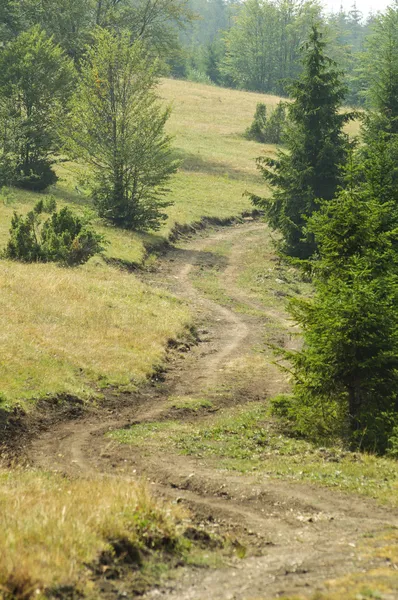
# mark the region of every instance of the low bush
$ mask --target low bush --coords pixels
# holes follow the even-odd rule
[[[264,139],[263,138],[264,134],[264,130],[266,126],[267,120],[267,110],[266,105],[262,103],[258,103],[256,106],[256,109],[253,121],[250,127],[246,131],[245,135],[248,139],[264,143]]]
[[[44,191],[50,186],[55,184],[58,179],[52,167],[52,160],[44,159],[31,160],[28,164],[16,164],[14,171],[8,179],[14,186],[33,191],[38,192]]]
[[[104,238],[92,229],[87,219],[83,219],[75,214],[67,207],[57,210],[55,200],[51,198],[45,202],[41,200],[37,202],[33,210],[25,216],[14,213],[12,220],[10,232],[10,238],[3,253],[3,257],[24,262],[57,262],[71,266],[85,263],[92,256],[100,252],[103,248]],[[42,213],[50,213],[49,217],[43,221]]]
[[[251,140],[257,141],[261,143],[274,144],[279,144],[283,143],[283,137],[286,120],[286,108],[285,104],[282,100],[272,112],[267,120],[267,112],[266,105],[258,102],[253,122],[250,127],[246,130],[246,137]]]

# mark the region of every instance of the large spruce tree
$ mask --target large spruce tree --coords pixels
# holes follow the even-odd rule
[[[302,329],[304,344],[299,352],[284,352],[284,357],[290,359],[294,376],[293,394],[290,404],[284,406],[285,413],[295,422],[295,429],[306,435],[345,435],[354,445],[381,452],[391,448],[392,440],[398,428],[398,316],[396,308],[398,301],[398,235],[396,202],[394,196],[396,168],[393,164],[397,149],[385,144],[383,152],[379,141],[368,148],[366,160],[359,163],[353,159],[354,171],[349,173],[346,189],[340,191],[336,198],[325,204],[310,220],[308,226],[318,244],[319,260],[312,262],[315,293],[311,300],[296,299],[290,302],[291,313]],[[394,173],[389,180],[384,163],[384,159]]]
[[[314,25],[303,51],[303,71],[300,77],[291,87],[291,94],[293,101],[288,108],[290,124],[286,137],[287,150],[280,150],[276,159],[265,157],[258,158],[258,164],[267,182],[274,189],[271,198],[252,197],[255,204],[265,209],[267,219],[273,228],[280,230],[283,236],[283,251],[294,257],[307,258],[313,254],[316,248],[313,236],[305,234],[306,220],[319,208],[318,200],[331,200],[335,195],[337,188],[341,181],[341,169],[346,160],[348,145],[348,137],[343,131],[343,125],[354,116],[350,113],[342,114],[341,107],[345,90],[334,62],[325,55],[325,45],[318,27]]]

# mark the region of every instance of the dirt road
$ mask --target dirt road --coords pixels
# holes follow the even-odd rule
[[[240,474],[219,469],[216,464],[201,457],[184,456],[159,447],[129,447],[110,442],[104,433],[131,424],[176,419],[176,411],[170,408],[170,397],[212,397],[216,412],[220,407],[266,398],[285,389],[287,385],[276,368],[269,363],[266,373],[232,385],[234,393],[223,394],[223,384],[233,376],[235,366],[250,359],[250,349],[264,342],[264,323],[277,323],[285,344],[292,344],[286,314],[274,307],[264,307],[257,298],[238,285],[246,243],[260,232],[269,235],[264,224],[252,222],[242,224],[220,229],[186,242],[166,255],[156,273],[145,276],[156,285],[164,286],[188,302],[196,316],[200,341],[186,352],[172,352],[166,373],[159,380],[137,394],[111,398],[103,406],[82,418],[59,423],[33,442],[29,451],[29,458],[35,465],[80,477],[116,476],[123,477],[146,476],[156,492],[189,506],[196,520],[230,536],[245,548],[245,557],[232,559],[220,569],[182,569],[179,578],[147,594],[147,599],[164,598],[170,600],[232,600],[267,599],[291,595],[310,597],[316,590],[324,590],[324,580],[378,566],[382,560],[373,558],[365,564],[357,549],[363,538],[398,524],[398,513],[379,507],[372,501],[310,485],[296,484],[255,475]],[[218,289],[230,302],[218,301],[198,290],[193,282],[200,269],[215,269]],[[211,420],[211,413],[179,412],[177,417],[190,423],[204,418]],[[223,244],[228,246],[228,253],[212,252]],[[243,304],[251,310],[242,311],[236,308]]]

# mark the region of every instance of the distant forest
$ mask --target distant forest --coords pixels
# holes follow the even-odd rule
[[[274,2],[263,0],[247,0],[243,2],[220,0],[189,0],[189,6],[193,14],[198,15],[180,34],[181,50],[170,63],[174,75],[198,81],[254,91],[287,95],[289,83],[299,75],[301,69],[300,48],[314,22],[321,25],[326,34],[328,43],[327,54],[336,61],[340,69],[345,72],[347,90],[346,102],[360,107],[366,103],[366,90],[369,86],[369,72],[367,68],[367,55],[374,30],[378,22],[378,15],[363,16],[354,3],[350,11],[341,10],[337,13],[325,14],[320,4],[311,0],[278,0]]]
[[[326,14],[319,3],[312,0],[248,0],[241,2],[229,0],[66,0],[61,3],[57,0],[2,0],[0,8],[0,42],[2,46],[34,25],[39,25],[76,63],[90,39],[95,25],[108,28],[130,30],[132,40],[142,39],[163,63],[164,74],[194,81],[260,92],[288,95],[289,85],[301,72],[300,47],[308,35],[311,25],[317,23],[325,33],[328,42],[327,53],[344,73],[347,87],[346,103],[358,106],[366,105],[366,91],[370,85],[372,36],[380,18],[379,14],[364,17],[354,4],[348,12],[343,11],[333,14]]]

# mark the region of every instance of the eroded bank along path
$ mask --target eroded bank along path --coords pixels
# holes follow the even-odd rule
[[[294,347],[298,343],[283,307],[287,282],[275,275],[271,246],[260,284],[273,291],[261,297],[246,282],[258,244],[269,244],[269,233],[265,224],[249,221],[242,224],[211,231],[182,243],[161,259],[157,272],[146,276],[156,285],[165,287],[187,301],[196,315],[200,342],[183,352],[173,354],[162,380],[135,394],[112,398],[94,413],[79,420],[61,423],[35,440],[30,450],[30,458],[36,465],[76,476],[147,477],[157,493],[187,504],[199,522],[203,522],[239,541],[246,551],[217,570],[181,569],[180,578],[147,594],[147,599],[160,597],[175,600],[263,599],[295,594],[309,596],[316,590],[322,590],[326,579],[378,566],[382,559],[372,558],[365,564],[357,548],[365,535],[372,535],[398,524],[397,513],[379,507],[372,501],[310,485],[273,479],[262,472],[240,473],[220,467],[217,457],[181,453],[176,445],[165,443],[166,438],[155,435],[158,430],[173,432],[173,424],[182,424],[186,433],[198,426],[211,427],[220,414],[253,401],[266,402],[268,397],[287,389],[287,383],[274,365],[265,341]],[[105,434],[130,425],[142,428],[140,442],[132,445],[118,444]]]

